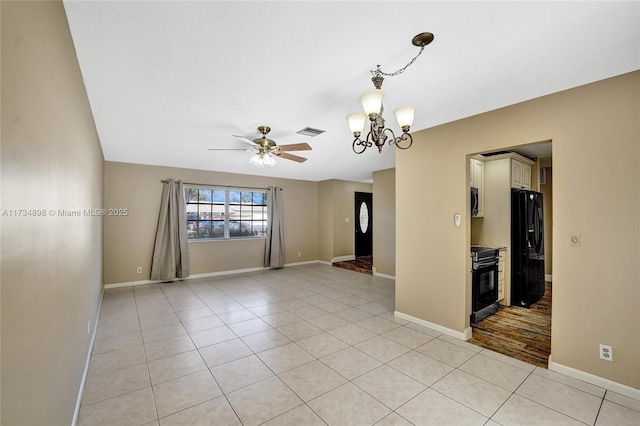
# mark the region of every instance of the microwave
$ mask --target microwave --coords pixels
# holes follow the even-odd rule
[[[479,201],[478,198],[478,188],[474,187],[470,187],[470,198],[471,212],[471,216],[477,216],[478,214]]]

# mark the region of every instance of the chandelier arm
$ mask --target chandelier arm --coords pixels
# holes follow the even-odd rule
[[[352,146],[354,153],[359,154],[363,153],[366,149],[368,145],[366,141],[362,141],[358,135],[354,140]]]
[[[396,147],[400,149],[405,150],[411,147],[412,145],[413,140],[411,135],[407,132],[403,132],[403,134],[399,137],[394,139],[394,143]],[[408,141],[408,145],[405,146],[401,146],[401,143],[406,142]]]
[[[385,132],[389,132],[391,136],[391,138],[389,141],[389,145],[393,145],[395,142],[397,138],[396,138],[395,134],[392,129],[388,128],[385,128],[384,130]]]

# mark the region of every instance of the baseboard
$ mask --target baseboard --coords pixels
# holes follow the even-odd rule
[[[550,282],[552,282],[552,275],[550,274],[545,274],[545,281]]]
[[[71,426],[76,426],[77,424],[80,409],[89,369],[91,356],[94,345],[97,332],[97,328],[104,295],[104,287],[103,287],[98,308],[96,317],[94,322],[94,326],[88,351],[83,374],[78,394],[75,408]]]
[[[376,267],[374,265],[372,268],[372,272],[374,276],[390,279],[395,280],[395,276],[379,273],[376,271]]]
[[[312,261],[304,261],[292,263],[285,264],[285,267],[289,267],[305,265],[318,263],[322,263],[329,264],[328,262],[322,262],[318,260],[314,260]]]
[[[464,332],[460,332],[435,324],[422,319],[418,318],[396,311],[395,310],[394,316],[405,320],[434,330],[449,336],[465,341],[469,340],[471,337],[471,327],[467,328]]]
[[[254,272],[267,270],[270,268],[258,267],[249,268],[233,270],[229,270],[213,272],[191,275],[183,280],[205,278],[210,277],[230,275]],[[142,280],[140,281],[126,282],[106,284],[103,288],[108,289],[122,287],[160,283],[166,281],[160,280]],[[329,264],[329,263],[316,260],[311,261],[307,261],[285,264],[285,267],[299,266],[308,264],[321,263]],[[184,279],[179,278],[175,281]]]
[[[548,369],[565,375],[620,394],[633,399],[640,400],[640,389],[633,388],[592,374],[553,362],[550,354],[548,365]]]
[[[148,280],[142,280],[140,281],[126,282],[116,283],[106,284],[104,285],[104,289],[118,288],[121,287],[134,286],[150,284],[161,282],[162,281]]]
[[[341,256],[335,257],[331,259],[331,263],[334,263],[344,261],[349,261],[354,260],[357,258],[353,255],[347,255],[345,256]]]

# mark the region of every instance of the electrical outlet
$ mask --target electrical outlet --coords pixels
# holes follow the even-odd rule
[[[301,252],[298,252],[298,258],[302,257],[301,256]]]
[[[601,344],[599,345],[600,351],[600,359],[611,361],[613,360],[613,357],[612,346],[610,346]]]
[[[137,272],[138,274],[142,273],[142,267],[140,266],[137,267]]]

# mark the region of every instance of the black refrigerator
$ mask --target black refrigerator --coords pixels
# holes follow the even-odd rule
[[[543,212],[543,194],[535,191],[516,189],[511,189],[511,306],[528,307],[541,299],[545,292],[544,239]]]

